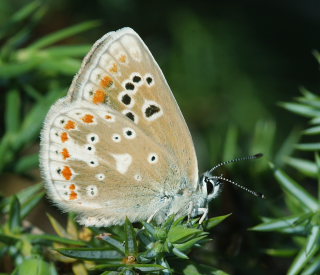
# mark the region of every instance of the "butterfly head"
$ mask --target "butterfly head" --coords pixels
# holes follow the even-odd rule
[[[209,203],[213,198],[217,197],[221,190],[221,186],[223,182],[228,182],[258,197],[264,198],[264,195],[260,193],[251,190],[229,179],[223,177],[222,175],[218,176],[214,176],[213,173],[216,169],[227,164],[244,160],[254,159],[262,157],[262,154],[257,154],[255,155],[233,159],[233,160],[222,162],[215,166],[211,169],[203,174],[200,178],[199,183],[199,190]]]
[[[207,201],[211,201],[213,198],[217,197],[221,189],[221,187],[222,181],[218,178],[217,177],[213,177],[209,172],[206,172],[200,177],[199,184],[200,189],[202,193],[207,199]]]

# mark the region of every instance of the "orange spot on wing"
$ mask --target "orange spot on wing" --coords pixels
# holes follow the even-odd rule
[[[93,101],[95,104],[104,103],[106,98],[106,92],[101,89],[100,89],[96,91],[93,98]]]
[[[63,155],[63,159],[66,160],[66,159],[71,157],[71,156],[69,152],[66,148],[64,148],[61,153]]]
[[[111,68],[110,67],[110,72],[117,73],[118,71],[118,65],[115,63],[114,62]]]
[[[74,121],[70,120],[69,120],[65,126],[65,129],[69,130],[74,129],[75,129],[76,123]]]
[[[61,135],[61,140],[62,142],[66,142],[69,138],[68,133],[67,132],[63,132]]]
[[[75,184],[71,184],[69,187],[70,190],[75,190],[76,188]]]
[[[74,200],[78,198],[78,194],[76,192],[72,191],[71,192],[69,198],[69,200]]]
[[[110,76],[106,76],[100,81],[100,85],[104,88],[108,88],[112,86],[111,85],[113,84],[113,81],[111,77]]]
[[[126,56],[125,55],[121,55],[120,59],[119,57],[120,62],[125,63],[126,61]]]
[[[94,121],[94,116],[89,114],[87,114],[81,119],[86,123],[93,123]]]
[[[71,179],[73,174],[72,175],[72,171],[70,167],[69,166],[65,166],[62,172],[62,174],[66,180],[70,180]]]
[[[112,116],[111,115],[107,115],[104,117],[108,120],[112,119]]]

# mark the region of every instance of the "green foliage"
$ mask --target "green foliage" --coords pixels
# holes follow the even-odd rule
[[[273,206],[273,218],[263,217],[260,225],[255,226],[253,230],[279,233],[287,238],[282,242],[278,242],[278,234],[268,234],[269,248],[265,250],[271,256],[286,258],[294,257],[289,274],[318,274],[320,269],[319,237],[320,159],[317,153],[320,147],[317,137],[320,133],[320,103],[319,96],[303,89],[302,94],[295,102],[280,104],[288,110],[310,119],[310,127],[300,132],[295,121],[285,143],[278,142],[279,135],[286,135],[286,128],[277,121],[283,113],[277,113],[268,106],[278,99],[283,86],[273,79],[271,72],[292,76],[292,71],[281,71],[277,65],[266,73],[265,68],[273,64],[268,61],[279,58],[269,53],[254,40],[237,28],[239,22],[210,22],[204,13],[200,15],[186,2],[184,8],[172,9],[172,3],[161,2],[161,19],[164,24],[144,27],[149,16],[157,18],[153,12],[145,12],[143,2],[117,1],[99,1],[81,9],[92,14],[83,18],[100,18],[106,25],[90,37],[90,44],[82,45],[70,39],[92,29],[98,25],[97,21],[89,21],[56,31],[51,31],[81,19],[80,7],[77,1],[50,1],[58,5],[69,5],[65,17],[52,19],[52,5],[47,1],[1,1],[0,20],[0,86],[3,97],[2,128],[0,143],[0,173],[25,174],[32,178],[32,169],[38,167],[38,139],[43,120],[49,108],[58,98],[65,96],[73,76],[78,70],[81,60],[91,46],[91,42],[103,32],[113,30],[124,25],[123,17],[129,19],[124,23],[134,27],[144,38],[161,65],[187,120],[190,124],[198,151],[199,159],[207,167],[220,161],[252,153],[263,152],[266,158],[245,166],[243,176],[239,168],[233,165],[237,181],[259,190],[266,185],[264,181],[270,171],[267,159],[271,159],[274,176],[285,194],[285,206]],[[216,232],[214,242],[209,242],[208,232],[227,217],[221,216],[210,219],[201,227],[195,219],[189,223],[182,220],[174,221],[170,219],[162,226],[147,223],[133,226],[128,220],[124,226],[116,226],[106,229],[80,228],[74,223],[73,214],[69,216],[67,227],[62,225],[48,214],[48,218],[56,234],[50,234],[41,231],[28,221],[28,216],[44,196],[41,184],[36,184],[12,196],[0,198],[1,223],[0,228],[0,266],[6,262],[5,274],[132,274],[136,273],[167,274],[227,274],[209,265],[220,266],[237,274],[249,274],[248,270],[256,270],[259,259],[257,243],[263,238],[250,235],[251,249],[247,239],[241,243],[246,247],[230,260],[230,250]],[[245,214],[240,218],[254,223],[256,216],[262,212],[265,206],[259,201],[255,201],[255,207],[251,207],[247,194],[237,193],[237,198],[221,197],[228,210],[224,211],[219,199],[214,202],[214,211],[229,212],[230,200],[233,209],[245,208]],[[250,76],[250,70],[256,70],[254,61],[265,66],[262,71],[263,81]],[[224,234],[233,246],[235,234],[241,234],[237,223],[232,232],[228,231]],[[14,2],[22,9],[6,16],[1,13]],[[130,21],[131,15],[137,15],[142,10],[145,15],[135,18],[134,24]],[[318,196],[311,194],[318,181]],[[320,61],[320,53],[314,52],[315,57]],[[1,180],[1,186],[7,186],[8,182]],[[156,10],[147,0],[149,9]],[[162,36],[163,41],[157,41],[158,34]],[[107,9],[99,14],[101,7]],[[168,33],[171,39],[163,38]],[[290,79],[281,79],[285,84]],[[297,144],[302,135],[303,141]]]
[[[123,227],[117,226],[102,229],[92,228],[79,228],[74,221],[74,216],[70,215],[66,229],[62,226],[52,217],[48,216],[51,223],[57,235],[45,234],[23,220],[26,216],[38,202],[43,195],[38,184],[28,188],[11,197],[6,198],[1,205],[1,213],[6,216],[5,222],[0,228],[0,256],[8,255],[10,261],[14,262],[17,267],[12,274],[57,274],[57,263],[69,264],[74,274],[88,274],[92,271],[96,274],[108,274],[109,270],[119,274],[172,274],[178,271],[186,275],[193,274],[194,270],[203,269],[204,267],[195,263],[191,264],[188,255],[192,249],[210,241],[207,230],[213,228],[230,215],[212,218],[199,225],[198,218],[185,222],[185,218],[174,220],[174,216],[169,217],[161,227],[143,221],[143,228],[135,228],[127,218]],[[188,268],[181,269],[181,265],[176,264],[177,257],[186,261]],[[212,267],[206,266],[205,269],[212,274],[218,271],[222,274],[227,274]]]
[[[313,185],[318,184],[318,196],[314,196],[301,184],[290,177],[287,173],[271,164],[275,178],[285,194],[285,199],[286,207],[291,212],[288,216],[277,218],[263,218],[263,223],[252,228],[252,230],[259,231],[272,231],[288,235],[292,239],[292,244],[290,249],[279,248],[275,249],[268,249],[266,252],[271,255],[282,257],[290,257],[295,256],[287,274],[301,274],[305,275],[310,274],[318,274],[320,271],[319,259],[320,259],[320,183],[320,158],[318,152],[320,147],[319,143],[315,142],[311,141],[300,143],[295,146],[296,150],[314,153],[308,157],[314,160],[292,157],[286,158],[285,162],[294,169],[301,175],[312,179]],[[319,134],[320,120],[320,97],[302,88],[302,96],[296,99],[295,103],[283,103],[280,105],[292,112],[309,118],[312,126],[301,132],[305,136],[309,136],[314,137],[316,141]]]
[[[36,230],[33,226],[24,220],[27,216],[38,203],[44,194],[41,190],[42,188],[40,184],[25,189],[15,195],[2,200],[0,206],[0,214],[6,218],[0,229],[0,253],[1,257],[7,254],[7,260],[16,266],[16,268],[12,274],[57,274],[54,265],[45,261],[39,252],[39,248],[36,243],[39,239],[43,239],[43,235],[35,234],[31,233]],[[52,235],[52,236],[57,242],[56,236]]]
[[[187,275],[193,273],[186,270],[180,270],[180,266],[176,264],[178,258],[185,260],[189,260],[188,255],[193,247],[198,246],[210,240],[207,232],[202,231],[215,226],[225,219],[227,216],[212,218],[208,220],[201,226],[197,223],[198,219],[195,219],[189,222],[184,222],[184,217],[174,221],[174,216],[169,217],[165,223],[161,226],[156,226],[150,223],[142,222],[143,228],[134,228],[130,221],[127,219],[123,228],[119,227],[106,228],[102,230],[92,229],[95,233],[104,232],[96,237],[106,245],[102,245],[98,248],[92,248],[92,244],[83,248],[61,248],[57,250],[65,256],[83,260],[92,261],[98,264],[90,269],[103,271],[105,275],[107,271],[113,271],[117,274],[135,274],[138,272],[145,274],[175,274],[175,272],[180,272]],[[190,270],[196,270],[202,266],[193,264],[188,261]],[[214,272],[218,271],[217,269],[207,266],[208,272]]]
[[[46,6],[38,1],[33,1],[12,15],[10,19],[0,30],[0,37],[3,41],[0,53],[0,87],[5,90],[5,111],[4,116],[5,132],[0,141],[0,172],[9,169],[19,173],[24,173],[38,165],[38,153],[30,153],[19,158],[17,156],[38,138],[43,121],[49,107],[59,98],[65,95],[71,79],[78,69],[82,58],[89,49],[90,45],[66,46],[60,46],[54,45],[62,40],[97,26],[97,21],[85,22],[47,35],[27,44],[34,39],[32,32],[36,25],[40,23],[46,13]],[[56,81],[58,77],[62,77],[68,76],[68,82]]]

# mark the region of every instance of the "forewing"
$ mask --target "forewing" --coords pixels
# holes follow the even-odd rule
[[[175,167],[171,165],[174,160],[170,154],[135,124],[117,111],[105,106],[97,106],[93,103],[81,102],[70,103],[67,99],[62,99],[53,106],[48,114],[42,134],[41,155],[42,174],[45,178],[49,197],[61,208],[66,211],[74,211],[80,214],[80,223],[87,225],[106,226],[123,222],[126,216],[132,220],[144,220],[151,216],[161,205],[164,194],[164,183],[168,184],[168,178],[175,175],[179,177],[176,173]]]
[[[188,179],[188,183],[196,187],[198,176],[197,160],[191,136],[180,110],[170,89],[159,67],[141,38],[131,28],[125,28],[115,32],[109,33],[97,41],[83,62],[81,70],[74,80],[68,94],[71,101],[87,101],[99,105],[109,106],[133,121],[145,135],[149,137],[162,148],[167,154],[171,155],[177,168],[182,171],[184,177]],[[177,184],[176,188],[179,188],[180,182],[171,184]]]

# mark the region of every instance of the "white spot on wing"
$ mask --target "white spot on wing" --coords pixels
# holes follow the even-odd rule
[[[51,130],[50,128],[50,139],[55,142],[58,143],[62,143],[61,138],[61,131],[56,128],[52,128]]]
[[[99,63],[100,67],[105,68],[107,68],[113,65],[111,64],[114,64],[114,62],[113,58],[107,53],[105,53],[101,55]]]
[[[96,144],[98,141],[99,143],[99,136],[97,134],[91,133],[87,135],[87,140],[89,143]]]
[[[74,109],[76,110],[70,110],[72,111],[68,112],[69,117],[70,117],[74,119],[78,119],[82,117],[83,117],[84,113],[83,114],[83,110],[79,109]]]
[[[121,174],[125,174],[127,171],[132,162],[132,157],[131,155],[126,153],[127,154],[111,154],[114,158],[116,162],[116,168]]]
[[[99,162],[95,159],[91,159],[86,163],[91,167],[97,167],[99,164]]]
[[[96,174],[96,178],[100,181],[104,180],[105,179],[105,175],[102,173],[98,174]]]
[[[90,144],[86,144],[85,146],[85,150],[89,153],[94,154],[95,152],[96,151],[94,146]]]
[[[121,136],[120,135],[115,133],[115,134],[112,135],[112,140],[117,143],[119,143],[121,140]]]
[[[148,161],[150,164],[154,164],[158,162],[158,155],[155,153],[150,153],[148,156]]]
[[[134,139],[136,136],[136,132],[131,128],[127,127],[123,129],[123,135],[126,137],[124,138],[130,139]]]
[[[88,187],[87,185],[86,192],[87,190],[87,195],[90,197],[94,197],[98,195],[98,188],[94,185],[89,185]]]
[[[68,120],[68,118],[63,116],[59,116],[61,117],[57,117],[55,120],[53,125],[57,127],[58,128],[64,128],[64,127],[66,124]]]
[[[115,59],[120,61],[121,57],[125,56],[125,62],[120,62],[123,64],[127,63],[127,59],[126,54],[123,48],[119,42],[116,41],[109,46],[109,51],[110,53]]]
[[[99,85],[102,78],[103,78],[106,73],[101,69],[99,68],[95,68],[92,72],[90,76],[90,80],[94,83],[99,83]]]
[[[91,83],[87,83],[84,87],[84,90],[83,95],[86,100],[91,101],[94,93],[98,88],[99,87]]]
[[[139,62],[140,62],[142,58],[141,51],[136,39],[133,36],[129,35],[125,35],[121,40],[121,41],[126,48],[130,54],[131,57],[135,60]]]
[[[115,122],[115,117],[112,113],[104,111],[98,110],[96,110],[96,112],[100,118],[101,117],[104,120],[108,122],[108,123],[111,122]]]

